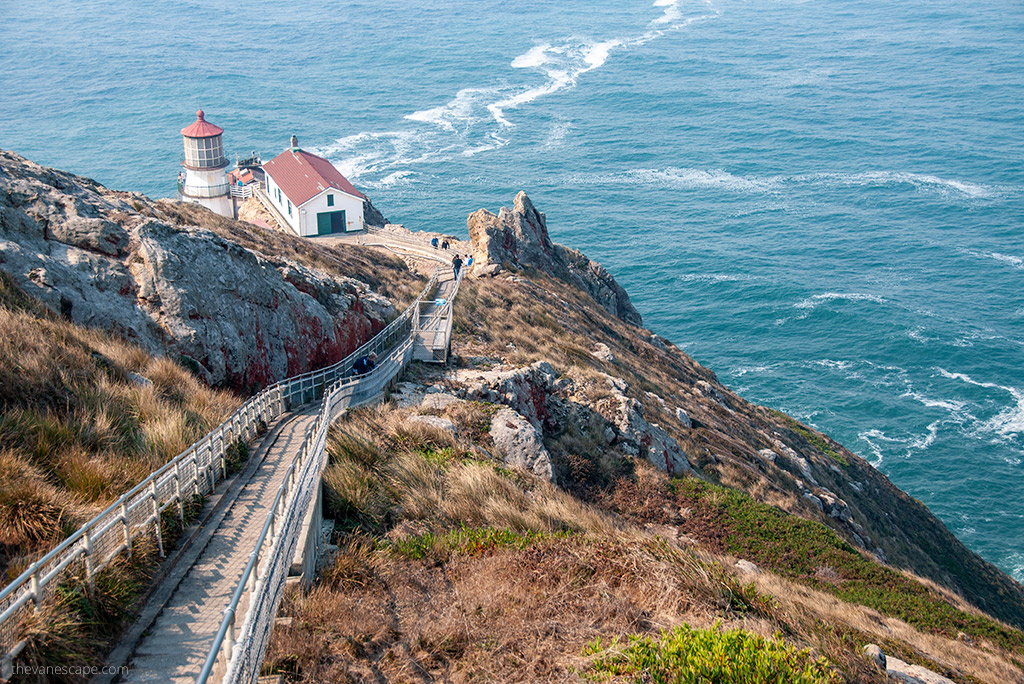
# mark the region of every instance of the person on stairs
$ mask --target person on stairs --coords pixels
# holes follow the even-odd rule
[[[460,270],[463,264],[463,262],[460,255],[456,254],[452,261],[452,266],[454,274],[455,279],[458,280]]]
[[[353,364],[351,372],[352,377],[365,374],[370,372],[375,368],[377,355],[373,352],[370,353],[356,360]]]

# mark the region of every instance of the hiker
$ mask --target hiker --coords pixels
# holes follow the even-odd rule
[[[370,372],[375,368],[377,355],[373,352],[370,352],[369,354],[358,359],[354,362],[352,367],[351,376],[356,376],[365,374]]]
[[[438,239],[436,236],[432,238],[430,243],[435,250],[438,249]]]
[[[463,264],[463,262],[460,255],[456,254],[452,261],[452,266],[454,274],[455,279],[458,279],[459,272]]]
[[[449,243],[446,239],[442,242],[441,249],[444,250],[448,250],[449,248]]]
[[[465,265],[468,267],[471,267],[473,263],[473,256],[469,255]]]

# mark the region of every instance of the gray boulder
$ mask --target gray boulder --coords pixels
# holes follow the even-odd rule
[[[865,656],[874,664],[878,667],[884,670],[886,669],[886,657],[880,647],[874,644],[868,644],[863,649]]]
[[[457,428],[451,420],[433,415],[409,415],[406,420],[410,423],[424,425],[434,429],[450,433],[454,436],[457,434]]]
[[[496,450],[508,465],[534,474],[551,482],[555,482],[555,478],[550,455],[543,443],[541,432],[526,418],[510,408],[504,408],[492,417],[490,434]]]

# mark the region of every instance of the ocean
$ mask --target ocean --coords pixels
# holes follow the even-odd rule
[[[301,145],[330,158],[395,223],[465,235],[465,215],[483,206],[495,211],[523,188],[546,215],[552,237],[604,263],[629,292],[649,328],[672,340],[748,399],[786,411],[846,444],[931,508],[967,545],[1020,580],[1024,577],[1024,5],[1014,0],[904,0],[594,0],[584,3],[396,0],[392,2],[239,3],[25,0],[0,3],[0,146],[119,188],[172,197],[182,145],[178,130],[192,121],[199,105],[223,128],[231,156],[260,151],[268,160],[297,135]]]

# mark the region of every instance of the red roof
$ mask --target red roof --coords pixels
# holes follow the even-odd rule
[[[181,135],[192,138],[206,138],[223,134],[223,129],[220,127],[208,122],[204,118],[204,112],[200,109],[197,113],[197,119],[195,122],[181,130]]]
[[[359,198],[364,197],[328,160],[300,149],[294,148],[287,150],[262,166],[265,171],[296,206],[300,206],[329,187]]]

